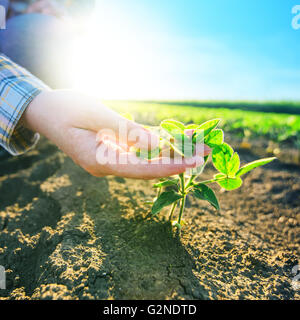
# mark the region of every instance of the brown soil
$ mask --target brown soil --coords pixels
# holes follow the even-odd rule
[[[161,214],[158,219],[148,218],[149,208],[142,202],[154,195],[150,182],[129,180],[118,178],[95,178],[83,171],[48,142],[42,141],[37,149],[20,158],[12,158],[0,163],[0,264],[6,268],[7,290],[0,290],[0,298],[9,299],[232,299],[299,299],[299,291],[292,288],[292,268],[299,263],[300,207],[300,166],[286,165],[278,161],[252,172],[245,178],[243,187],[230,193],[217,191],[222,208],[219,214],[205,202],[189,199],[185,216],[186,225],[183,230],[181,238],[176,237],[166,221],[166,214]],[[248,150],[241,153],[242,161],[249,161],[255,158]],[[204,178],[209,178],[214,170],[210,166]]]

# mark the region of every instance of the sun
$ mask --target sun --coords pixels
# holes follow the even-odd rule
[[[115,25],[110,21],[100,20],[96,13],[76,29],[79,31],[74,33],[71,43],[68,49],[68,62],[66,66],[66,71],[71,82],[72,88],[98,97],[102,99],[120,99],[141,98],[145,97],[150,88],[156,84],[154,71],[158,60],[149,48],[149,43],[143,43],[141,37],[137,37],[137,31],[129,27],[120,29],[120,25]]]

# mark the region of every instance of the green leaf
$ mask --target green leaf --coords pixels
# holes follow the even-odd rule
[[[211,131],[207,137],[205,137],[204,143],[210,147],[212,148],[218,145],[221,145],[224,141],[224,137],[223,130],[221,129],[216,129],[212,131]]]
[[[240,159],[238,153],[235,152],[232,156],[230,160],[227,164],[228,176],[231,177],[235,177],[236,173],[239,169],[240,165]]]
[[[220,209],[218,201],[213,190],[206,185],[201,183],[194,186],[194,195],[199,199],[208,201],[211,204],[218,210]]]
[[[190,124],[186,126],[185,125],[185,129],[196,129],[200,126],[199,125],[195,124]]]
[[[175,148],[181,151],[185,158],[186,157],[192,157],[193,155],[193,150],[194,152],[192,137],[187,137],[189,136],[184,135],[181,140],[175,140],[173,144],[171,145],[175,146]]]
[[[276,157],[272,157],[270,158],[266,158],[254,161],[247,164],[243,166],[237,171],[236,176],[238,177],[246,173],[255,168],[266,164],[271,162],[272,161],[276,159]]]
[[[228,144],[224,143],[223,144],[214,148],[213,147],[212,156],[212,160],[215,167],[218,171],[227,175],[229,174],[228,165],[231,159],[233,154],[233,150]]]
[[[171,180],[167,180],[154,184],[153,186],[154,188],[158,188],[165,187],[173,185],[177,185],[179,181],[179,179],[171,179],[173,180],[169,179]]]
[[[173,191],[162,192],[159,196],[154,203],[152,207],[151,213],[154,215],[160,212],[164,207],[168,206],[176,201],[177,201],[182,198],[182,195],[179,194],[172,190]]]
[[[183,157],[184,155],[182,151],[181,150],[181,146],[180,144],[179,148],[168,140],[166,139],[164,139],[164,143],[168,145],[178,154]]]
[[[184,125],[180,122],[173,120],[163,120],[160,125],[162,129],[166,131],[167,133],[173,137],[178,140],[182,140],[182,139],[184,135]],[[183,130],[182,128],[183,125]]]
[[[133,115],[127,112],[128,113],[123,113],[120,115],[128,120],[134,121],[134,119]]]
[[[166,120],[162,121],[160,125],[161,127],[162,128],[177,139],[180,139],[183,134],[184,136],[184,131],[185,127],[184,124],[178,121],[169,119],[171,120]]]
[[[165,120],[161,122],[161,128],[165,130],[165,131],[175,139],[171,139],[165,138],[165,143],[169,144],[173,149],[175,152],[182,156],[189,157],[193,156],[193,142],[192,137],[187,136],[184,132],[185,128],[184,124],[178,121],[174,120]]]
[[[185,125],[181,122],[176,120],[170,119],[169,119],[162,121],[161,124],[166,125],[168,124],[178,126],[176,127],[180,128],[183,132],[185,128]]]
[[[214,119],[203,123],[196,129],[195,130],[193,140],[198,143],[203,141],[206,136],[219,124],[220,120],[221,119]]]
[[[242,184],[242,179],[238,177],[233,178],[227,177],[224,180],[218,181],[217,182],[221,187],[227,190],[233,190],[239,188]]]

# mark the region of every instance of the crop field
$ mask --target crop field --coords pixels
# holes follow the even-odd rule
[[[222,118],[222,128],[228,133],[232,133],[238,137],[242,138],[247,137],[253,138],[262,137],[269,139],[275,142],[290,143],[296,147],[300,147],[300,104],[274,104],[260,104],[244,104],[244,110],[238,109],[237,103],[210,103],[208,108],[208,102],[198,103],[192,102],[188,103],[176,102],[171,103],[131,102],[107,102],[110,106],[121,112],[129,112],[135,115],[137,120],[141,122],[153,125],[157,125],[163,119],[173,118],[186,123],[194,122],[195,123],[200,123],[213,118]],[[287,109],[290,112],[294,111],[294,114],[284,113]],[[254,109],[263,111],[252,111]],[[270,110],[267,112],[261,112],[266,110]]]
[[[299,264],[300,224],[300,167],[298,161],[286,161],[281,158],[245,174],[241,188],[228,192],[216,184],[210,185],[219,200],[220,207],[219,211],[204,201],[187,196],[184,217],[185,223],[178,238],[168,220],[168,211],[164,209],[155,217],[151,217],[151,207],[146,201],[155,198],[156,192],[152,187],[153,181],[134,180],[117,177],[96,178],[90,175],[76,165],[49,141],[43,138],[35,149],[18,158],[9,158],[0,164],[0,261],[5,261],[7,269],[7,289],[0,291],[0,299],[300,299],[299,290],[295,289],[295,276],[292,271]],[[213,105],[204,107],[188,105],[143,102],[110,101],[105,103],[118,111],[132,113],[138,122],[156,126],[162,120],[171,118],[186,123],[201,123],[207,119],[222,118],[221,125],[228,143],[232,144],[240,156],[241,164],[258,159],[257,152],[261,156],[271,156],[299,149],[300,129],[300,114],[252,111]],[[200,180],[211,179],[215,170],[210,160]],[[270,144],[277,146],[270,151]]]

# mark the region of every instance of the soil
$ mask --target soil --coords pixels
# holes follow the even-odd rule
[[[295,290],[292,285],[293,277],[292,268],[299,264],[300,206],[300,167],[278,161],[253,171],[245,177],[243,187],[230,193],[221,191],[215,187],[222,208],[220,214],[205,202],[188,198],[185,218],[186,224],[179,238],[166,221],[167,212],[161,213],[157,219],[149,218],[149,207],[143,202],[155,195],[150,182],[115,178],[95,178],[86,173],[47,141],[42,140],[36,149],[21,157],[8,159],[0,163],[0,264],[6,268],[6,290],[0,290],[0,299],[299,299],[300,290]],[[241,160],[250,161],[256,158],[249,150],[241,152]],[[212,177],[213,168],[209,167],[203,179]]]

